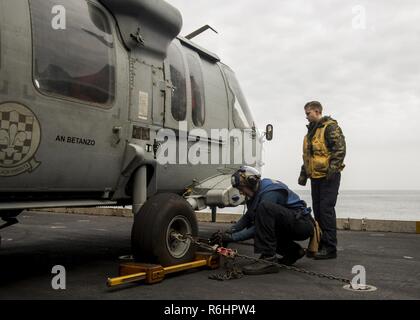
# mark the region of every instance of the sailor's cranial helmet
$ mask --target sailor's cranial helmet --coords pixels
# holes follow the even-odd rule
[[[248,187],[252,190],[255,190],[261,178],[261,176],[260,172],[256,169],[252,167],[248,166],[243,166],[235,172],[231,177],[231,183],[233,187],[238,188],[244,187]]]

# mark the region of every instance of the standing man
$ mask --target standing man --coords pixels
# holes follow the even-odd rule
[[[343,163],[346,153],[346,147],[345,138],[340,127],[338,126],[337,121],[328,116],[322,117],[322,104],[316,101],[312,101],[307,103],[304,107],[306,117],[309,122],[308,128],[308,132],[304,139],[303,148],[303,164],[298,182],[301,185],[306,185],[307,179],[311,178],[311,191],[314,215],[320,226],[322,233],[320,247],[320,251],[313,256],[316,259],[332,259],[337,257],[337,245],[336,216],[335,207],[337,199],[341,176],[341,172],[345,166]]]
[[[304,256],[306,251],[295,241],[302,241],[311,237],[314,232],[314,226],[310,208],[307,208],[305,201],[301,200],[298,195],[291,190],[282,182],[270,179],[261,179],[260,173],[252,167],[243,166],[232,175],[232,185],[247,197],[247,212],[233,227],[230,233],[231,242],[246,238],[254,237],[254,251],[261,254],[260,261],[243,267],[243,273],[250,275],[254,275],[279,272],[279,267],[270,262],[291,265]],[[281,259],[277,260],[276,253],[282,255]]]

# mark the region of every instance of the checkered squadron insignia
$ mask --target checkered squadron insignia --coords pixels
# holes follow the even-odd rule
[[[40,128],[39,123],[32,111],[23,105],[8,102],[10,103],[0,104],[0,176],[13,176],[21,174],[25,172],[34,170],[40,163],[35,160],[34,155],[40,143]]]

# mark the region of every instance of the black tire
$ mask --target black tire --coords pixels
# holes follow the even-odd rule
[[[154,196],[147,201],[135,216],[131,236],[132,253],[136,261],[161,264],[163,266],[178,264],[188,262],[194,259],[196,247],[189,239],[187,242],[180,242],[169,235],[174,231],[184,235],[189,233],[194,236],[198,236],[198,226],[195,214],[188,202],[180,196],[170,193],[162,193]]]

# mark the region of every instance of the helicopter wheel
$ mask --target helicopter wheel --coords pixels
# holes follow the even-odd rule
[[[154,196],[146,202],[135,216],[131,236],[131,242],[133,254],[136,261],[152,263],[157,263],[163,266],[178,264],[192,261],[197,247],[188,239],[182,242],[175,237],[180,234],[184,236],[188,234],[195,237],[198,233],[198,226],[195,214],[191,206],[185,199],[178,195],[170,193],[162,193]]]

